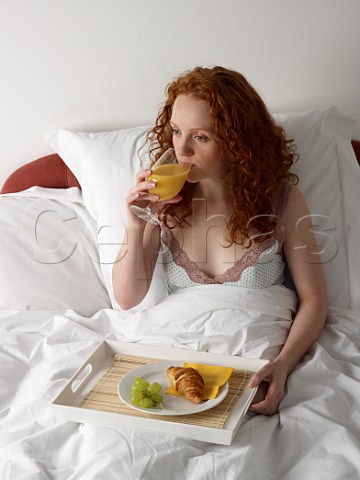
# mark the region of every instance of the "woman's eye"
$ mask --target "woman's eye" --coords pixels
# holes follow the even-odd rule
[[[172,129],[173,135],[179,135],[180,133],[181,132],[177,129]]]
[[[198,135],[194,137],[199,140],[204,142],[208,140],[208,138],[204,136],[200,135]]]

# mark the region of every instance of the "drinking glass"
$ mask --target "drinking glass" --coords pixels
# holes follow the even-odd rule
[[[186,180],[190,170],[190,164],[180,164],[175,155],[174,149],[170,148],[162,155],[152,167],[152,173],[147,179],[147,180],[156,182],[156,187],[149,189],[149,193],[157,195],[160,197],[156,202],[165,201],[174,198],[181,190]],[[158,224],[159,222],[157,218],[151,211],[151,201],[148,206],[144,208],[135,205],[131,205],[130,207],[134,213],[142,219],[151,223]]]

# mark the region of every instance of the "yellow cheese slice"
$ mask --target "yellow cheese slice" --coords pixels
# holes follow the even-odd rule
[[[198,364],[194,363],[183,363],[185,368],[191,367],[198,371],[204,380],[205,386],[205,390],[203,400],[212,399],[216,398],[220,387],[226,383],[230,377],[234,369],[231,367],[214,366]],[[173,386],[172,386],[167,389],[165,393],[179,396],[183,396],[177,392]]]

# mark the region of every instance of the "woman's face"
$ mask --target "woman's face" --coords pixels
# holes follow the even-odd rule
[[[187,94],[182,94],[175,98],[170,122],[173,132],[173,143],[176,155],[180,163],[187,163],[191,164],[191,170],[188,177],[188,181],[192,183],[198,182],[206,178],[213,178],[217,180],[222,177],[224,168],[222,158],[222,151],[213,131],[209,105],[206,101]]]

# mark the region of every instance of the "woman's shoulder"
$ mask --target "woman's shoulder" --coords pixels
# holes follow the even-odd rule
[[[288,206],[292,207],[297,205],[299,204],[303,205],[307,205],[306,202],[305,197],[301,190],[297,185],[291,184],[289,182],[289,191]]]
[[[291,185],[291,189],[290,189],[287,203],[284,214],[286,224],[289,226],[291,225],[293,226],[300,222],[310,218],[310,211],[303,193],[299,187],[295,185]]]

